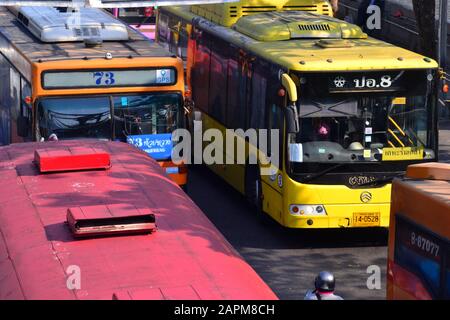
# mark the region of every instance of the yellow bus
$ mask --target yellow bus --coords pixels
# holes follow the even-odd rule
[[[186,166],[173,164],[171,158],[171,134],[174,129],[185,127],[183,65],[181,60],[160,46],[151,42],[141,34],[128,27],[101,9],[83,8],[76,12],[61,8],[45,7],[24,7],[12,8],[0,7],[0,97],[0,145],[25,141],[39,141],[90,138],[120,141],[132,143],[159,161],[173,179],[180,185],[186,185]]]
[[[387,280],[387,298],[391,300],[408,299],[420,300],[429,299],[450,299],[450,164],[438,163],[412,165],[408,167],[405,179],[396,179],[393,183],[391,216],[389,242]]]
[[[389,220],[391,184],[392,178],[403,174],[409,164],[437,160],[437,82],[439,75],[437,62],[429,58],[369,37],[358,27],[325,14],[320,10],[329,3],[323,1],[289,0],[270,1],[260,0],[244,0],[234,4],[159,9],[156,35],[158,40],[185,59],[187,79],[195,106],[193,116],[201,122],[203,131],[213,128],[223,131],[227,129],[254,129],[280,130],[280,150],[268,150],[265,156],[270,158],[273,152],[279,152],[280,163],[276,171],[268,175],[261,175],[261,164],[210,165],[211,169],[246,197],[258,214],[266,213],[285,227],[301,228],[388,227]],[[305,3],[316,4],[312,12],[298,11]],[[225,158],[232,156],[224,146],[221,151]],[[256,156],[248,153],[247,160]]]

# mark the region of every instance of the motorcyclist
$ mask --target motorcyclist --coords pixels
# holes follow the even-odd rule
[[[335,284],[335,279],[333,274],[327,271],[321,271],[315,279],[315,290],[311,291],[310,289],[306,294],[304,300],[343,300],[343,298],[339,296],[334,294]]]

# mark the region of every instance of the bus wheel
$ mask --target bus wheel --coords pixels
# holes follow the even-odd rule
[[[258,167],[254,166],[247,166],[246,168],[245,189],[245,193],[246,199],[251,208],[256,211],[257,215],[261,217],[264,215],[262,208],[263,204],[262,189],[261,179]]]

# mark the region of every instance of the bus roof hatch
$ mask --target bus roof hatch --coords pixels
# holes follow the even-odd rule
[[[151,233],[156,231],[155,216],[151,209],[147,208],[137,208],[130,204],[111,204],[107,205],[103,205],[79,207],[75,207],[67,209],[67,223],[74,237],[78,238],[83,237],[88,237],[114,235]]]
[[[98,41],[125,41],[129,39],[127,26],[104,11],[100,9],[92,8],[80,8],[75,10],[65,8],[43,7],[17,7],[10,9],[17,17],[20,22],[34,35],[43,42],[49,43],[54,42],[68,42],[83,41],[91,39],[95,39]]]

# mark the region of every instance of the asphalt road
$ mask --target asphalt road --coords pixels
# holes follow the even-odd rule
[[[241,195],[203,166],[195,166],[190,170],[188,193],[197,204],[237,250],[281,299],[302,299],[306,291],[312,288],[315,275],[322,270],[328,270],[334,273],[336,278],[336,292],[346,299],[385,299],[386,281],[387,231],[383,229],[296,230],[284,228],[271,221],[263,223],[247,206],[245,201]],[[450,122],[441,123],[441,161],[450,161]],[[367,268],[372,265],[380,266],[381,288],[369,290],[367,286],[368,277]]]

